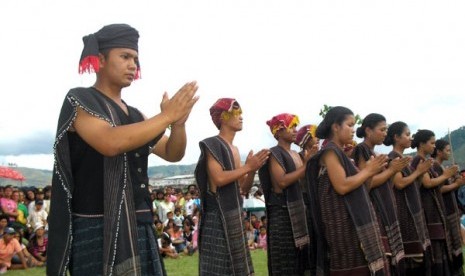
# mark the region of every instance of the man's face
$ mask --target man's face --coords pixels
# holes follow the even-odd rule
[[[7,225],[8,223],[7,219],[1,219],[0,222],[0,229],[4,229]]]
[[[138,55],[137,51],[131,49],[125,48],[114,48],[109,51],[105,58],[102,54],[100,57],[100,68],[99,75],[103,76],[109,80],[114,84],[121,87],[125,87],[130,86],[134,79],[137,71]]]
[[[297,135],[297,129],[295,124],[294,126],[287,128],[280,129],[277,133],[277,136],[278,140],[281,139],[289,143],[291,143],[295,142]]]
[[[243,123],[242,110],[238,108],[239,109],[234,109],[230,112],[224,112],[226,113],[222,115],[222,125],[225,125],[235,131],[241,131],[243,127]]]

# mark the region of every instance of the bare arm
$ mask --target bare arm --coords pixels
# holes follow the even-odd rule
[[[401,190],[403,189],[414,182],[417,178],[424,174],[430,169],[432,165],[432,161],[431,160],[428,160],[424,161],[420,161],[420,162],[415,170],[409,175],[405,177],[403,177],[402,173],[398,172],[394,175],[393,180],[394,185],[397,189]]]
[[[240,185],[242,193],[242,194],[246,194],[251,188],[253,184],[254,178],[255,175],[257,170],[265,163],[269,156],[269,150],[267,149],[263,149],[254,155],[252,149],[249,153],[246,159],[245,164],[250,164],[253,168],[257,168],[256,169],[251,171],[245,175],[246,176],[241,178]]]
[[[452,167],[445,169],[443,174],[440,176],[435,178],[431,178],[430,175],[425,173],[421,179],[422,185],[426,188],[428,189],[436,187],[443,183],[445,181],[456,173],[458,168],[457,166],[452,166]]]
[[[456,190],[465,184],[465,178],[460,176],[459,178],[458,178],[452,183],[448,185],[443,185],[440,190],[442,194],[443,193],[446,193],[451,192]]]
[[[358,173],[352,176],[347,176],[343,167],[338,157],[334,151],[327,151],[322,157],[321,161],[322,165],[326,166],[331,183],[336,192],[341,195],[344,195],[354,190],[363,184],[367,180],[375,174],[379,172],[387,163],[387,157],[382,155],[376,157],[372,157],[368,163],[367,161],[365,168],[361,169]]]
[[[368,188],[373,189],[380,186],[385,183],[398,172],[399,172],[409,164],[409,159],[408,157],[404,157],[402,158],[398,158],[394,159],[390,162],[388,167],[380,172],[380,173],[374,175],[369,182]],[[367,162],[362,158],[361,159],[359,163],[359,169],[361,169],[365,168]]]
[[[106,156],[114,156],[138,148],[157,136],[165,130],[169,125],[185,118],[189,113],[198,98],[194,96],[197,90],[196,83],[188,83],[181,88],[170,100],[165,92],[163,96],[161,113],[142,122],[126,125],[112,127],[105,121],[97,118],[87,113],[81,108],[77,108],[77,116],[73,125],[78,134],[91,146],[100,153]]]
[[[180,161],[184,157],[186,146],[187,139],[184,125],[172,125],[171,132],[169,137],[165,135],[159,140],[154,148],[153,153],[163,159],[167,161],[174,162]]]
[[[11,212],[7,210],[6,206],[2,206],[1,208],[4,214],[5,214],[12,217],[17,217],[18,215],[18,214],[17,210]]]
[[[289,173],[286,173],[276,159],[272,156],[270,160],[270,172],[271,176],[280,189],[284,189],[286,188],[293,183],[299,180],[304,176],[305,172],[305,167],[307,166],[301,166],[294,171]]]

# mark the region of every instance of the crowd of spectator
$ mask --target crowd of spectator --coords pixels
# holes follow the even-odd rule
[[[10,186],[0,187],[0,275],[11,269],[25,269],[38,266],[44,266],[47,258],[47,246],[48,240],[47,233],[48,227],[47,220],[50,203],[51,185],[44,188],[37,188],[33,187],[21,188]]]
[[[199,191],[196,185],[189,185],[185,191],[179,188],[175,189],[169,186],[152,191],[153,207],[155,216],[154,220],[155,226],[159,239],[158,239],[161,255],[167,258],[178,258],[182,255],[189,256],[196,252],[199,226],[200,206]],[[247,235],[250,250],[261,249],[266,250],[267,246],[266,241],[266,229],[267,221],[263,211],[255,213],[244,211],[244,224]],[[253,194],[249,195],[257,197],[263,200],[263,195],[260,190],[253,189]],[[257,214],[262,214],[258,219]]]
[[[10,269],[24,269],[32,267],[41,267],[45,265],[47,257],[48,227],[47,221],[50,205],[51,186],[40,188],[31,187],[21,188],[10,186],[0,187],[0,275]],[[161,255],[167,258],[178,258],[183,255],[190,256],[196,252],[198,235],[200,212],[200,206],[199,191],[196,185],[189,185],[185,191],[180,188],[175,189],[169,186],[152,191],[152,198],[154,214],[154,223],[158,238],[158,242]],[[244,212],[244,222],[248,239],[249,249],[266,249],[266,216],[261,212],[254,213]],[[254,193],[257,198],[263,197],[261,193],[255,189]]]

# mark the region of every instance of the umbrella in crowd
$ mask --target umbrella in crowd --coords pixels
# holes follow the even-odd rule
[[[15,170],[10,167],[4,167],[0,166],[0,178],[12,179],[13,180],[24,181],[25,179],[25,178],[20,172]]]

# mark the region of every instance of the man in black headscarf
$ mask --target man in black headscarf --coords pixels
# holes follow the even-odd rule
[[[104,27],[96,33],[83,37],[84,45],[79,68],[80,73],[96,71],[97,79],[92,87],[71,89],[65,98],[59,118],[54,150],[55,162],[49,223],[49,241],[47,268],[47,275],[66,275],[67,270],[74,275],[165,275],[163,264],[159,257],[153,222],[147,174],[148,154],[153,153],[168,161],[178,161],[183,157],[186,145],[185,123],[197,98],[197,86],[195,82],[186,83],[171,99],[164,93],[160,113],[148,119],[137,109],[126,104],[121,97],[121,91],[141,75],[138,57],[138,31],[126,24],[112,24]],[[168,126],[172,126],[169,137],[163,133]]]

